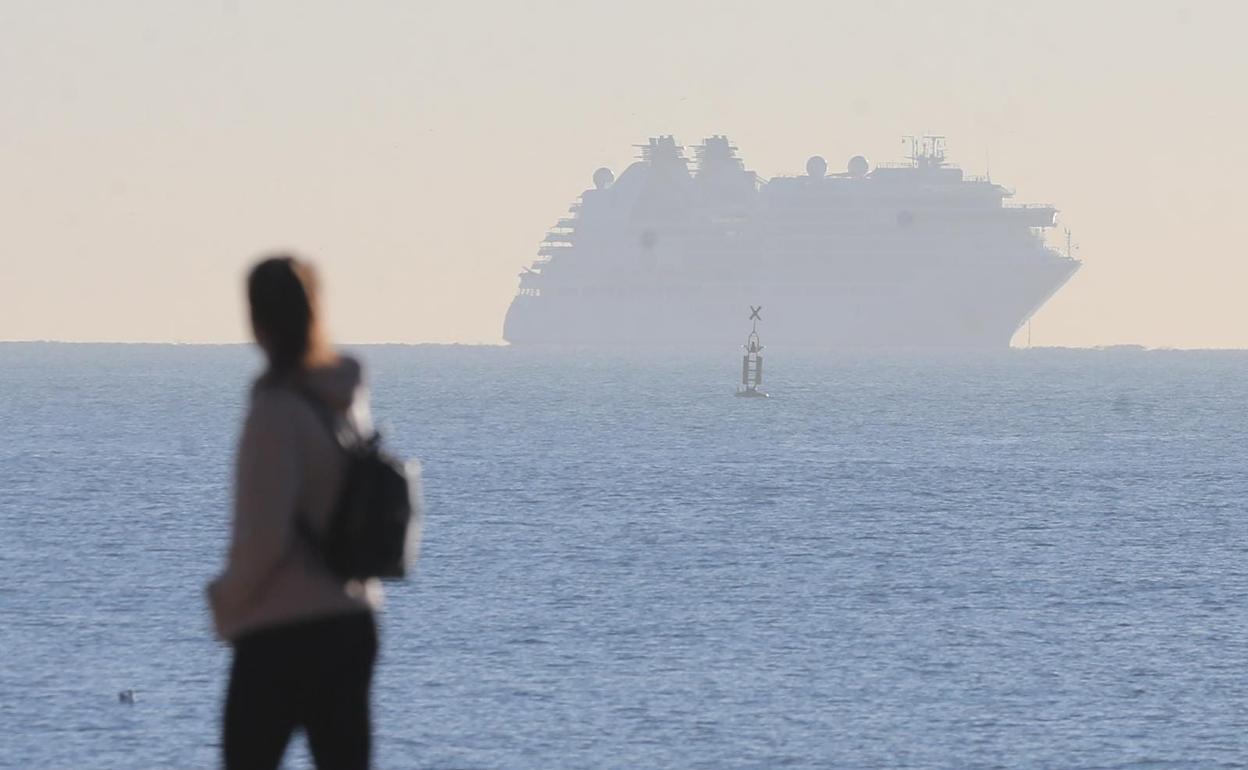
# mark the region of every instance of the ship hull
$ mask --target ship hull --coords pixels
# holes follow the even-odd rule
[[[504,338],[513,345],[585,345],[589,346],[724,345],[739,343],[741,313],[750,305],[763,305],[770,345],[845,348],[937,348],[996,349],[1008,347],[1014,334],[1077,270],[1079,263],[1049,252],[1044,259],[930,267],[909,273],[904,279],[807,283],[760,280],[756,283],[677,283],[641,280],[604,287],[557,288],[515,297],[504,323]]]

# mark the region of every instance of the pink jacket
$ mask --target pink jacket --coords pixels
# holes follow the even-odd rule
[[[378,581],[341,581],[321,564],[312,546],[296,533],[296,517],[303,515],[317,534],[325,531],[342,482],[345,460],[312,406],[291,388],[256,385],[238,449],[232,533],[225,570],[207,587],[216,633],[225,640],[234,640],[251,630],[340,613],[373,610],[380,606],[381,592]],[[344,356],[336,365],[311,370],[300,380],[305,388],[363,428],[370,429],[367,398],[358,362]]]

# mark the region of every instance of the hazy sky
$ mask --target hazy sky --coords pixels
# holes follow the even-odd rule
[[[1233,2],[752,2],[277,2],[0,0],[0,339],[227,341],[245,337],[241,276],[258,251],[289,246],[314,257],[327,276],[329,326],[342,341],[499,342],[504,311],[542,236],[604,164],[621,171],[647,136],[670,132],[689,145],[712,133],[727,133],[761,176],[800,172],[809,154],[823,154],[835,169],[856,152],[878,161],[900,160],[903,133],[947,134],[952,158],[968,169],[1015,188],[1020,202],[1053,202],[1078,243],[1085,267],[1033,320],[1034,344],[1081,345],[1133,342],[1159,346],[1248,346],[1248,256],[1242,224],[1248,211],[1247,11]]]

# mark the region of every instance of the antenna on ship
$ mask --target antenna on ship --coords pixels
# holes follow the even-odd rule
[[[1066,248],[1066,255],[1068,259],[1073,259],[1073,251],[1078,249],[1078,244],[1073,244],[1070,228],[1065,228]]]
[[[750,319],[752,323],[752,329],[744,347],[746,352],[742,361],[742,382],[743,388],[738,390],[736,396],[743,397],[765,398],[769,395],[761,389],[763,378],[763,359],[761,355],[763,348],[757,332],[757,324],[761,319],[761,312],[762,306],[754,306],[750,305]]]
[[[946,150],[946,139],[944,135],[924,134],[903,136],[902,143],[910,142],[911,151],[908,157],[914,167],[924,167],[931,166],[940,167],[945,164]]]

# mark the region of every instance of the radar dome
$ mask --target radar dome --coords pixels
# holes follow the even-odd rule
[[[809,158],[806,164],[806,170],[809,177],[816,178],[821,178],[825,176],[827,169],[827,164],[824,158],[817,155]]]
[[[614,180],[613,172],[608,168],[604,167],[596,170],[593,175],[593,183],[597,189],[602,190],[610,186]]]
[[[851,158],[848,163],[848,172],[851,177],[859,178],[863,177],[868,173],[869,167],[869,162],[864,156],[856,155]]]

